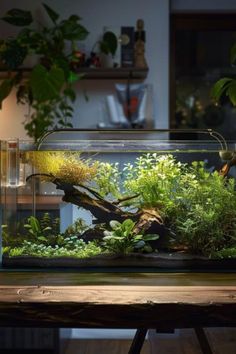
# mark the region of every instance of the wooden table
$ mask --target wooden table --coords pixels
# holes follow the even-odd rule
[[[112,272],[108,273],[56,271],[0,271],[0,326],[25,326],[99,328],[157,328],[163,330],[170,328],[185,328],[219,326],[236,326],[236,277],[234,273],[132,273],[125,272],[121,273]]]

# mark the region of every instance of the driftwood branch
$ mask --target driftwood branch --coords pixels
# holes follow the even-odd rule
[[[236,165],[236,156],[234,155],[232,159],[226,162],[222,167],[219,172],[219,174],[223,176],[223,177],[227,177],[229,173],[231,168]]]
[[[73,186],[72,184],[63,181],[50,174],[44,174],[36,173],[27,177],[27,182],[30,178],[41,177],[45,177],[55,184],[56,188],[64,191],[64,195],[61,199],[67,203],[71,203],[86,210],[90,211],[92,215],[96,218],[95,223],[98,224],[108,224],[112,219],[121,222],[129,218],[136,222],[135,231],[136,235],[142,231],[147,231],[153,223],[162,224],[164,223],[158,211],[153,208],[151,209],[142,209],[135,212],[124,211],[119,205],[122,202],[136,198],[138,195],[128,197],[112,202],[105,199],[96,191],[86,186],[82,185]]]

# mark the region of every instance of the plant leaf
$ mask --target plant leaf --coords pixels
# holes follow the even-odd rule
[[[65,20],[61,22],[60,27],[61,30],[64,38],[67,40],[72,40],[70,41],[77,40],[82,40],[86,39],[86,38],[89,33],[86,28],[81,25],[74,20],[72,20],[68,19],[70,20]]]
[[[42,241],[47,241],[47,238],[43,236],[40,236],[36,238],[39,240]]]
[[[77,15],[73,15],[75,14],[71,15],[69,18],[69,21],[76,21],[74,22],[79,21],[82,19],[82,18]]]
[[[103,36],[103,40],[107,45],[108,49],[109,47],[109,52],[113,55],[114,55],[117,49],[118,42],[117,39],[116,35],[112,32],[110,31],[106,31],[108,32],[105,32]]]
[[[51,70],[47,71],[46,68],[39,64],[35,67],[31,73],[30,78],[30,84],[33,94],[34,99],[39,102],[44,102],[50,100],[56,99],[59,95],[65,80],[63,70],[57,67],[52,67]]]
[[[222,78],[215,83],[211,91],[211,96],[218,101],[219,99],[225,91],[226,91],[232,80],[233,79],[229,78],[225,77],[226,78]]]
[[[74,102],[76,98],[76,94],[74,90],[72,88],[68,87],[64,90],[64,95],[68,97],[69,97],[71,102]]]
[[[119,222],[116,220],[111,220],[110,223],[111,228],[114,230],[121,226],[120,222]]]
[[[27,47],[22,45],[16,40],[9,40],[5,42],[5,47],[3,51],[1,51],[0,55],[1,59],[8,69],[13,70],[18,68],[23,62],[28,53],[28,51]]]
[[[108,55],[110,53],[109,48],[109,44],[108,46],[107,42],[103,41],[101,42],[100,43],[100,48],[101,52]]]
[[[232,80],[227,92],[228,92],[228,95],[231,102],[235,107],[236,105],[236,80],[234,79]]]
[[[2,109],[2,103],[5,98],[9,95],[11,91],[13,86],[13,82],[12,79],[5,79],[0,85],[0,109]]]
[[[47,4],[43,3],[42,4],[48,15],[54,24],[56,24],[57,19],[58,21],[59,16],[58,12],[57,14],[51,7],[50,8]]]
[[[8,23],[13,25],[22,27],[25,26],[29,26],[33,21],[32,15],[30,11],[27,11],[15,8],[10,10],[5,14],[5,16],[1,18],[4,21]]]
[[[143,236],[143,239],[146,241],[157,240],[159,237],[159,235],[155,234],[147,234]]]
[[[122,224],[121,227],[122,225],[122,229],[124,233],[125,234],[127,235],[125,236],[129,236],[129,235],[133,229],[135,224],[135,222],[130,219],[126,219]]]
[[[232,65],[235,63],[236,59],[236,43],[231,47],[230,54],[230,61]]]
[[[78,74],[72,71],[70,71],[68,81],[70,82],[68,83],[73,83],[83,78],[85,75],[84,73]]]

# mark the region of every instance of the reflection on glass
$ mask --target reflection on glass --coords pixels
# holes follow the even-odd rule
[[[234,139],[236,135],[236,111],[225,96],[221,101],[220,104],[216,104],[211,97],[211,88],[218,79],[227,76],[232,77],[235,69],[230,65],[230,49],[236,41],[236,31],[216,31],[176,30],[175,57],[175,111],[174,118],[171,123],[172,128],[212,128],[220,132],[228,139]]]

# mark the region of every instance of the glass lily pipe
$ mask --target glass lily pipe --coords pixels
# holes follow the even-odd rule
[[[203,270],[236,268],[236,208],[235,171],[236,159],[233,142],[227,143],[221,135],[212,130],[103,130],[78,130],[68,129],[52,131],[46,134],[36,146],[31,142],[14,140],[1,141],[1,251],[3,267],[47,267],[106,268],[137,270],[150,268],[158,271],[166,269],[178,270],[195,269]],[[198,140],[169,140],[169,133],[182,134],[189,133],[197,135]]]

